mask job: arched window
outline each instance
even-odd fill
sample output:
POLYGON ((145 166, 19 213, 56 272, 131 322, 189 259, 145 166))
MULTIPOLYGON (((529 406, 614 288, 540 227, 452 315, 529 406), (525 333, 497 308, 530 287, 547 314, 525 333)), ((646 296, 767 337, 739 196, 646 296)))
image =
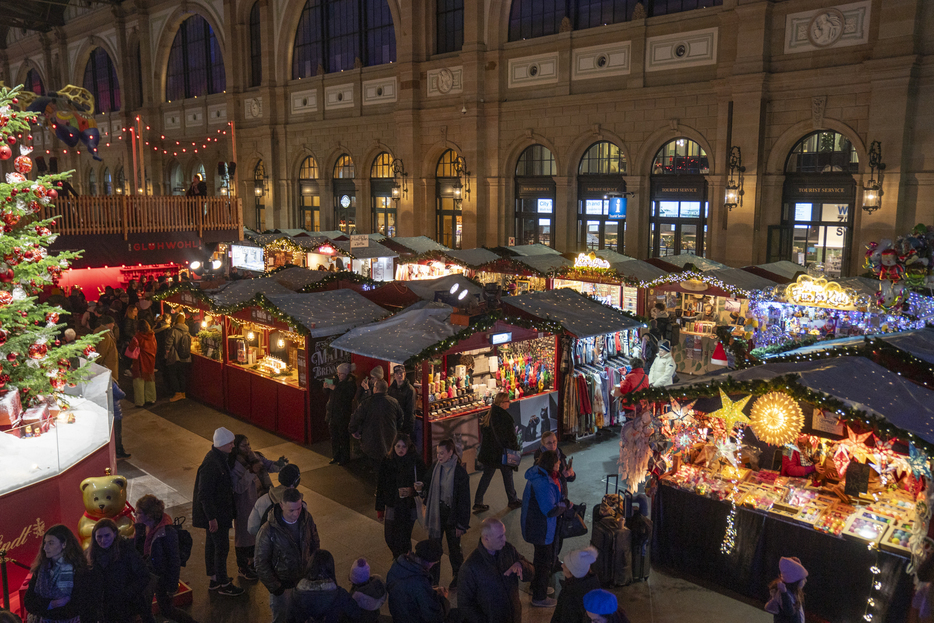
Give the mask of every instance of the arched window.
POLYGON ((818 131, 806 136, 799 141, 791 151, 786 161, 785 173, 797 173, 818 174, 838 172, 856 173, 858 168, 858 156, 850 140, 842 134, 832 131, 818 131))
POLYGON ((265 209, 266 177, 264 164, 261 159, 256 165, 253 173, 255 206, 255 221, 254 223, 255 231, 260 232, 266 230, 265 219, 265 209))
POLYGON ((320 193, 318 179, 319 175, 317 161, 310 156, 304 159, 300 168, 299 177, 299 211, 298 226, 308 231, 320 231, 320 193))
POLYGON ((39 95, 45 95, 45 89, 39 73, 34 69, 30 69, 27 73, 25 78, 24 85, 25 89, 33 92, 39 95))
POLYGON ((103 174, 103 185, 104 195, 108 196, 113 195, 113 186, 111 174, 109 167, 105 167, 103 174))
POLYGON ((332 184, 334 200, 334 206, 338 229, 348 235, 356 233, 356 187, 354 182, 355 174, 355 167, 352 159, 348 154, 343 154, 338 159, 334 167, 332 184))
POLYGON ((511 8, 509 27, 509 41, 515 41, 550 35, 559 32, 563 20, 567 17, 573 30, 578 30, 631 20, 636 5, 641 3, 647 17, 671 14, 695 9, 722 5, 722 0, 513 0, 511 8))
POLYGON ((460 51, 463 45, 464 31, 464 0, 436 0, 436 53, 440 54, 444 53, 460 51))
POLYGON ((364 66, 372 66, 394 62, 396 57, 396 44, 392 18, 387 0, 306 0, 296 31, 293 55, 292 79, 316 76, 320 65, 326 73, 353 69, 358 57, 364 66))
POLYGON ((556 173, 556 165, 552 152, 542 145, 536 144, 525 149, 518 159, 515 174, 516 200, 515 207, 515 231, 517 244, 523 245, 539 243, 550 246, 554 245, 555 183, 553 177, 556 173))
POLYGON ((95 197, 98 193, 98 189, 96 171, 91 167, 88 172, 88 194, 95 197))
POLYGON ((127 181, 125 175, 124 167, 120 167, 117 171, 116 177, 116 181, 115 192, 119 195, 123 194, 127 194, 127 181))
POLYGON ((396 236, 397 205, 392 197, 393 193, 394 177, 392 164, 393 160, 392 155, 386 152, 382 152, 374 160, 370 174, 371 197, 373 216, 373 231, 388 237, 396 236))
POLYGON ((102 47, 97 47, 91 53, 85 69, 83 85, 95 98, 95 114, 117 111, 121 108, 120 90, 114 65, 106 51, 102 47))
POLYGON ((464 192, 463 183, 460 178, 465 168, 464 160, 454 150, 447 150, 441 155, 436 168, 436 227, 438 242, 453 249, 460 249, 462 245, 463 222, 462 215, 462 201, 464 192))
POLYGON ((804 136, 790 151, 786 160, 781 221, 780 225, 770 225, 767 253, 769 261, 788 260, 820 270, 829 277, 837 278, 849 274, 853 229, 853 215, 856 205, 856 179, 852 176, 858 172, 858 156, 851 141, 845 136, 834 131, 822 130, 804 136))
POLYGON ((170 167, 167 182, 169 192, 173 195, 184 195, 186 191, 185 181, 183 178, 183 172, 179 163, 175 161, 170 167))
POLYGON ((651 191, 650 246, 653 257, 663 257, 668 255, 689 254, 704 256, 704 245, 709 207, 707 199, 707 182, 705 176, 709 171, 708 155, 695 141, 682 137, 668 142, 658 151, 653 162, 651 191))
POLYGON ((259 0, 253 6, 250 13, 250 56, 251 62, 250 85, 254 87, 260 86, 262 78, 261 43, 260 20, 260 13, 259 0))
POLYGON ((226 88, 226 78, 223 58, 213 30, 208 22, 199 15, 193 15, 181 24, 171 47, 166 73, 166 100, 170 101, 224 92, 226 88))
POLYGON ((579 164, 578 179, 578 248, 597 249, 610 249, 623 254, 627 207, 626 187, 623 177, 626 172, 626 158, 617 145, 606 140, 594 144, 584 153, 579 164))

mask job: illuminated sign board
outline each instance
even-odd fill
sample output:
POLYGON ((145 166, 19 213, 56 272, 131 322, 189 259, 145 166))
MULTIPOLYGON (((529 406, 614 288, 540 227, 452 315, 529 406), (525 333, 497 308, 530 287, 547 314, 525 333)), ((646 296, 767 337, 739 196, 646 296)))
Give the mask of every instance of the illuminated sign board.
POLYGON ((494 345, 498 345, 510 343, 512 340, 512 332, 508 332, 504 333, 493 334, 490 336, 491 344, 494 345))
POLYGON ((588 254, 580 253, 576 258, 574 266, 576 268, 591 269, 610 269, 610 263, 604 259, 596 257, 593 253, 588 254))
POLYGON ((808 275, 800 275, 795 283, 789 284, 785 290, 785 295, 789 303, 800 305, 840 310, 852 311, 857 309, 857 295, 854 290, 842 287, 839 283, 820 278, 816 278, 808 275))

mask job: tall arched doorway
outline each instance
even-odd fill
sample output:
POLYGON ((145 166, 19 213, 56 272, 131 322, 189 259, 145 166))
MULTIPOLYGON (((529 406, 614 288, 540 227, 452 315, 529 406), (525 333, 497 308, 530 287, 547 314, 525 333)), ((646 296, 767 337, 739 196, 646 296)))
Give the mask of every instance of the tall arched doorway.
POLYGON ((396 222, 397 214, 396 205, 392 198, 394 181, 392 168, 393 156, 387 152, 382 152, 375 159, 372 165, 370 175, 370 185, 373 220, 373 232, 389 237, 394 237, 396 233, 396 222))
POLYGON ((333 171, 333 192, 336 221, 340 231, 349 235, 356 233, 356 188, 354 180, 355 176, 355 166, 350 155, 344 154, 338 158, 333 171))
POLYGON ((649 245, 652 257, 684 254, 705 255, 704 246, 709 206, 707 198, 707 181, 705 176, 710 172, 707 154, 695 141, 682 137, 670 141, 657 152, 652 167, 650 232, 649 245))
POLYGON ((320 191, 318 181, 318 166, 314 157, 308 156, 303 161, 299 173, 299 205, 297 222, 299 227, 309 231, 320 231, 320 191))
POLYGON ((622 253, 626 218, 626 187, 623 177, 626 172, 626 159, 617 145, 605 140, 594 144, 586 151, 580 161, 578 175, 578 249, 609 249, 622 253))
POLYGON ((516 204, 515 225, 516 243, 520 245, 534 244, 538 243, 549 246, 554 246, 554 221, 556 188, 554 178, 556 167, 554 157, 551 151, 542 145, 536 144, 525 149, 519 157, 515 173, 516 204))
POLYGON ((438 242, 452 249, 460 249, 462 245, 462 230, 463 226, 462 209, 463 190, 459 175, 459 164, 464 162, 455 151, 449 149, 443 153, 438 162, 436 169, 436 229, 438 242))
POLYGON ((781 224, 769 226, 768 261, 788 260, 822 269, 827 276, 836 278, 849 274, 849 259, 853 229, 853 215, 856 203, 856 182, 853 176, 858 172, 858 156, 850 140, 840 133, 825 130, 812 133, 802 138, 790 152, 786 161, 781 224))

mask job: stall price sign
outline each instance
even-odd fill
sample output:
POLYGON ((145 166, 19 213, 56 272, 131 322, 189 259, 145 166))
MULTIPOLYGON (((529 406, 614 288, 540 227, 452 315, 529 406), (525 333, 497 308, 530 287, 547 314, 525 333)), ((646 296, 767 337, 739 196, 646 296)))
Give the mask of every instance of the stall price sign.
POLYGON ((369 244, 369 239, 368 235, 364 234, 355 234, 350 236, 351 240, 351 249, 364 248, 368 248, 369 244))
POLYGON ((819 431, 829 433, 841 436, 845 436, 844 426, 834 414, 818 409, 814 409, 812 417, 812 429, 819 431))
POLYGON ((183 291, 180 296, 181 303, 188 305, 196 305, 197 301, 195 297, 192 293, 183 291))
POLYGON ((267 325, 273 325, 275 321, 273 314, 257 307, 253 307, 251 310, 251 318, 254 322, 267 325))
POLYGON ((300 388, 307 388, 307 364, 306 351, 303 349, 297 349, 297 360, 296 364, 298 376, 298 382, 300 388))

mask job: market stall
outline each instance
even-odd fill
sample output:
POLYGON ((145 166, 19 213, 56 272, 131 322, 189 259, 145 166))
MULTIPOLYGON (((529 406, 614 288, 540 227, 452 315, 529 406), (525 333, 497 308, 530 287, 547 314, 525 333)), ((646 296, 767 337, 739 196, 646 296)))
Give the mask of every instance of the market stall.
POLYGON ((764 603, 780 556, 798 556, 809 571, 807 612, 826 621, 905 621, 913 582, 905 572, 910 560, 917 564, 930 528, 931 504, 934 498, 928 457, 934 448, 934 393, 863 357, 836 357, 830 359, 762 365, 711 379, 703 384, 648 390, 635 397, 648 400, 654 407, 624 429, 620 458, 622 477, 630 487, 637 486, 650 471, 661 479, 653 504, 654 536, 652 558, 660 566, 695 575, 764 603))
POLYGON ((474 273, 474 278, 481 283, 485 284, 492 283, 501 287, 504 293, 514 295, 523 293, 544 291, 548 288, 550 277, 557 272, 573 265, 571 261, 556 253, 543 253, 535 255, 517 255, 507 258, 500 258, 485 264, 474 273))
POLYGON ((612 398, 612 388, 618 385, 627 372, 626 366, 639 344, 639 329, 645 325, 630 315, 600 303, 573 290, 561 289, 526 294, 502 299, 506 313, 555 322, 564 328, 561 346, 563 353, 558 386, 561 390, 560 422, 558 428, 562 435, 573 435, 578 438, 594 434, 600 428, 621 422, 617 401, 612 398))
POLYGON ((720 342, 717 329, 724 328, 737 337, 748 337, 747 318, 751 302, 764 290, 771 290, 777 283, 740 269, 713 269, 703 272, 689 271, 673 273, 644 284, 646 295, 645 310, 650 311, 658 304, 663 305, 672 323, 678 327, 677 335, 671 337, 671 352, 680 373, 705 374, 723 366, 712 362, 715 349, 720 342))
POLYGON ((436 251, 441 252, 449 251, 450 249, 444 245, 437 242, 426 236, 416 236, 412 237, 400 237, 384 238, 378 242, 397 253, 400 258, 410 258, 436 251))
POLYGON ((681 270, 690 270, 691 266, 696 271, 704 272, 714 270, 728 269, 730 267, 726 265, 704 257, 691 254, 681 254, 677 255, 669 255, 656 258, 651 258, 647 261, 665 269, 670 272, 681 270))
POLYGON ((573 259, 573 265, 559 270, 551 281, 551 289, 569 288, 593 297, 601 302, 634 314, 644 314, 644 292, 637 284, 659 278, 667 274, 664 270, 646 262, 634 259, 610 250, 601 250, 576 255, 573 259))
MULTIPOLYGON (((104 475, 107 468, 116 474, 115 448, 112 441, 113 405, 110 370, 90 363, 87 380, 66 392, 52 408, 36 410, 27 410, 17 424, 0 424, 0 548, 8 558, 30 566, 40 550, 45 529, 60 522, 75 527, 85 511, 79 485, 88 476, 104 475)), ((12 609, 15 613, 19 608, 16 592, 26 577, 27 571, 7 562, 3 579, 11 589, 12 609)), ((11 416, 10 406, 5 399, 3 416, 11 416)))
POLYGON ((465 250, 431 249, 412 255, 400 255, 397 261, 396 272, 396 280, 403 281, 437 278, 454 274, 470 275, 475 270, 484 264, 500 258, 488 249, 478 248, 465 250))
POLYGON ((530 321, 494 314, 477 318, 467 327, 451 323, 452 307, 439 303, 428 303, 414 306, 381 322, 356 328, 334 341, 330 347, 352 354, 359 364, 367 364, 366 370, 380 364, 389 369, 396 364, 404 364, 418 392, 416 418, 426 453, 441 439, 451 437, 462 447, 469 471, 475 470, 473 462, 479 441, 479 419, 489 408, 497 391, 508 391, 514 400, 510 407, 524 452, 536 450, 542 432, 557 429, 558 407, 556 378, 557 360, 557 324, 540 321, 530 321))
POLYGON ((857 277, 835 281, 819 276, 802 274, 793 282, 773 289, 769 295, 758 300, 753 307, 752 312, 758 324, 754 339, 757 347, 774 347, 811 337, 816 339, 898 332, 923 327, 931 306, 930 299, 913 292, 909 294, 908 305, 892 311, 885 310, 878 298, 878 280, 857 277))
POLYGON ((350 268, 353 272, 377 281, 392 281, 394 277, 394 259, 398 257, 398 253, 369 238, 367 247, 351 247, 351 241, 335 241, 331 244, 345 255, 352 258, 350 268))

